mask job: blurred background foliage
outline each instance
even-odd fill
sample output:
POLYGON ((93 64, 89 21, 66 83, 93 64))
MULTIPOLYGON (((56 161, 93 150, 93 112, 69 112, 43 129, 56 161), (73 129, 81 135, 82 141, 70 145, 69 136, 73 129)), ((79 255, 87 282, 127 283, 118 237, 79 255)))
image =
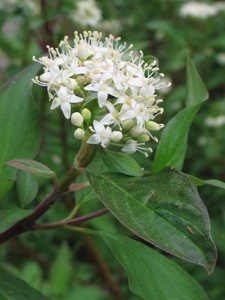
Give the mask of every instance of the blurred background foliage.
MULTIPOLYGON (((172 87, 162 90, 165 111, 160 121, 166 124, 184 105, 186 64, 185 51, 189 53, 209 91, 210 98, 204 105, 191 128, 186 158, 183 171, 203 179, 215 178, 225 181, 225 136, 224 132, 225 126, 225 1, 210 1, 197 2, 173 0, 134 0, 130 1, 116 0, 54 0, 0 0, 0 83, 3 84, 32 62, 32 56, 41 57, 46 51, 46 45, 56 47, 66 34, 72 42, 74 31, 93 30, 103 31, 103 35, 113 34, 120 37, 129 44, 134 44, 134 48, 143 51, 145 55, 154 55, 159 62, 160 71, 165 74, 165 81, 172 81, 172 87)), ((63 229, 27 233, 1 246, 0 257, 0 267, 7 270, 23 279, 51 299, 55 300, 86 299, 140 299, 129 292, 126 275, 105 244, 97 238, 63 229)), ((58 113, 50 114, 46 91, 38 87, 33 87, 33 97, 37 105, 43 125, 43 137, 39 155, 37 159, 52 168, 61 179, 72 163, 77 149, 70 127, 58 113)), ((218 248, 218 261, 214 272, 209 278, 201 267, 187 263, 175 258, 171 258, 184 267, 204 288, 210 299, 215 300, 225 299, 225 223, 224 190, 206 186, 199 188, 200 194, 208 209, 211 220, 212 234, 218 248)), ((131 235, 113 216, 108 214, 87 222, 83 226, 131 235)), ((65 196, 64 201, 60 201, 42 218, 41 222, 51 222, 65 218, 73 206, 75 197, 65 196)), ((87 214, 103 207, 91 190, 77 192, 76 201, 85 197, 86 203, 79 211, 80 215, 87 214)), ((40 201, 53 187, 50 182, 39 180, 39 192, 37 201, 40 201)), ((16 197, 16 185, 7 196, 11 199, 16 197)))

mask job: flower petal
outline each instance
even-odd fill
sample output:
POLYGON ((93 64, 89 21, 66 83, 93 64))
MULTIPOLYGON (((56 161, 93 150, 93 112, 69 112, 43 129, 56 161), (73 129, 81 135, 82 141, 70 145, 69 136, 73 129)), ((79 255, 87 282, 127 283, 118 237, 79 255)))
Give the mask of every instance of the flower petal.
POLYGON ((87 141, 86 143, 93 144, 98 144, 102 141, 101 140, 98 134, 93 134, 87 141))
POLYGON ((65 102, 61 104, 61 109, 64 115, 67 119, 69 119, 71 114, 71 106, 69 102, 65 102))

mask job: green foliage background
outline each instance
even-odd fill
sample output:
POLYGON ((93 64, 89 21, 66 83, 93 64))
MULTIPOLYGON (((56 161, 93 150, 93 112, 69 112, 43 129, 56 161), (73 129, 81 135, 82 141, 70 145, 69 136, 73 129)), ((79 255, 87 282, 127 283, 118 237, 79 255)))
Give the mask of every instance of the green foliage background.
MULTIPOLYGON (((2 32, 0 36, 0 79, 1 85, 32 62, 32 56, 42 56, 48 45, 56 47, 61 39, 66 35, 73 40, 73 31, 100 30, 106 35, 110 33, 121 37, 128 45, 132 43, 137 50, 143 50, 145 55, 153 55, 158 59, 160 69, 172 83, 171 88, 163 94, 165 111, 161 118, 160 122, 167 124, 169 120, 185 106, 186 51, 194 62, 209 92, 209 99, 199 112, 190 130, 186 157, 184 161, 183 171, 202 179, 216 178, 225 182, 224 165, 225 139, 223 122, 218 126, 208 126, 210 118, 225 117, 225 94, 224 89, 225 63, 220 61, 219 56, 225 53, 225 42, 224 38, 225 26, 225 10, 212 17, 206 19, 188 18, 180 17, 179 10, 184 1, 167 0, 155 0, 151 1, 137 0, 130 1, 114 0, 95 1, 102 12, 102 20, 95 28, 88 26, 81 26, 76 16, 76 0, 15 1, 0 8, 0 24, 2 32), (109 29, 103 21, 114 21, 109 29), (37 6, 37 10, 30 3, 37 6)), ((38 231, 25 234, 1 246, 0 257, 0 267, 21 278, 52 300, 87 299, 116 299, 112 292, 114 287, 111 280, 118 282, 124 299, 141 299, 128 291, 127 276, 107 247, 98 237, 90 237, 85 234, 60 229, 52 231, 38 231)), ((58 113, 50 113, 45 89, 34 86, 32 94, 42 121, 43 136, 37 160, 46 164, 61 178, 73 161, 77 150, 70 127, 58 113), (59 139, 57 135, 64 138, 59 139)), ((187 270, 201 285, 211 300, 221 300, 225 298, 225 232, 224 190, 208 186, 198 188, 200 195, 207 207, 211 219, 212 235, 218 249, 218 259, 216 268, 211 276, 207 277, 204 269, 175 258, 171 258, 187 270)), ((105 229, 109 232, 131 235, 112 215, 105 215, 87 222, 84 226, 99 230, 105 229)), ((73 200, 65 194, 64 200, 58 203, 42 218, 41 222, 51 222, 65 218, 73 205, 73 200)), ((78 191, 76 198, 77 202, 85 197, 87 205, 82 207, 80 214, 86 214, 103 207, 95 195, 89 191, 78 191)), ((50 182, 43 179, 38 179, 39 189, 39 202, 53 187, 50 182)), ((8 195, 10 199, 16 196, 18 187, 15 186, 8 195)), ((204 3, 212 4, 216 1, 204 1, 204 3)), ((103 166, 98 165, 94 167, 103 170, 103 166)))

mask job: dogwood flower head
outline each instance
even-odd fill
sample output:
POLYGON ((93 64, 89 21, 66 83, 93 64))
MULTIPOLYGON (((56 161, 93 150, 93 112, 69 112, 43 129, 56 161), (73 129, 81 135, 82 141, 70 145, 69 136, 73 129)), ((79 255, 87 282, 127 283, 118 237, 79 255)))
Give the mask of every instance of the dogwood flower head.
POLYGON ((157 99, 157 91, 162 88, 171 85, 162 81, 164 74, 160 73, 155 59, 149 62, 145 62, 143 53, 131 50, 132 45, 127 47, 125 43, 121 43, 120 39, 110 35, 103 39, 100 32, 85 31, 82 35, 75 31, 74 43, 72 47, 68 41, 68 37, 64 38, 56 49, 48 46, 48 55, 34 60, 44 66, 42 75, 34 78, 32 82, 47 88, 52 111, 60 107, 67 120, 71 117, 71 122, 75 127, 74 138, 82 140, 89 144, 99 145, 104 148, 111 144, 116 145, 125 153, 132 153, 138 151, 145 154, 152 149, 144 146, 147 141, 153 139, 157 142, 157 138, 152 136, 151 132, 163 128, 164 124, 158 124, 154 119, 164 111, 160 106, 162 99, 157 99))

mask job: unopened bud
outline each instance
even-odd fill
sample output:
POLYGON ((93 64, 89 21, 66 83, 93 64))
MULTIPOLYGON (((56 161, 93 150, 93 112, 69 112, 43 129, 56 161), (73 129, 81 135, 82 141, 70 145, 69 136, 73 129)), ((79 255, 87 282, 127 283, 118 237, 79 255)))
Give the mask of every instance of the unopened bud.
POLYGON ((149 121, 145 123, 145 126, 147 130, 152 131, 157 131, 164 127, 164 126, 163 124, 159 124, 153 121, 149 121))
POLYGON ((130 129, 130 132, 131 136, 136 137, 141 136, 139 135, 143 134, 143 129, 136 125, 134 126, 130 129))
POLYGON ((119 142, 123 137, 123 136, 122 132, 118 131, 113 131, 110 137, 110 139, 114 142, 119 142))
POLYGON ((76 126, 79 127, 83 124, 84 119, 82 115, 80 113, 76 112, 72 114, 71 117, 71 123, 76 126))
POLYGON ((67 87, 72 90, 75 90, 78 84, 76 80, 72 78, 68 78, 67 81, 67 87))
POLYGON ((138 138, 138 142, 148 142, 150 139, 149 135, 145 134, 141 134, 143 135, 138 136, 137 140, 138 138))
POLYGON ((84 108, 81 112, 82 115, 85 120, 89 121, 91 118, 91 114, 90 110, 89 110, 86 108, 84 108))
POLYGON ((84 138, 85 134, 85 131, 83 129, 79 128, 75 130, 74 135, 75 139, 76 139, 80 140, 84 138))
POLYGON ((134 125, 134 121, 131 119, 127 119, 129 120, 125 120, 121 122, 121 125, 124 130, 128 130, 134 125))

